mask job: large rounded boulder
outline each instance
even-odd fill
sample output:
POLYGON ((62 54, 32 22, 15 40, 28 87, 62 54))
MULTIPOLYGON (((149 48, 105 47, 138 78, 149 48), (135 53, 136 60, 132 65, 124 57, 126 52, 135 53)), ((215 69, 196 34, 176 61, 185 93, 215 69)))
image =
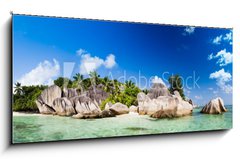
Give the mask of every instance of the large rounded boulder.
POLYGON ((39 98, 43 101, 43 103, 48 105, 51 106, 53 105, 53 101, 57 98, 61 98, 62 92, 61 88, 56 85, 53 85, 49 87, 44 90, 41 94, 39 98))
POLYGON ((213 99, 206 105, 205 105, 201 111, 201 113, 208 114, 222 114, 223 112, 227 112, 227 110, 224 106, 224 104, 223 100, 219 97, 214 99, 213 99))
POLYGON ((109 110, 113 112, 117 115, 125 114, 129 113, 129 110, 127 106, 121 103, 116 103, 112 105, 109 109, 109 110))
POLYGON ((57 98, 61 98, 62 93, 61 88, 55 85, 53 85, 49 87, 44 90, 41 94, 36 101, 35 101, 40 113, 45 114, 54 114, 55 112, 55 110, 53 108, 53 101, 57 98))
POLYGON ((138 113, 141 115, 150 115, 151 117, 158 118, 167 118, 178 117, 192 114, 193 106, 187 102, 183 100, 179 93, 180 92, 175 91, 174 94, 175 95, 160 95, 157 97, 153 96, 155 97, 152 99, 150 99, 149 95, 145 95, 143 92, 139 93, 137 97, 138 101, 138 113))

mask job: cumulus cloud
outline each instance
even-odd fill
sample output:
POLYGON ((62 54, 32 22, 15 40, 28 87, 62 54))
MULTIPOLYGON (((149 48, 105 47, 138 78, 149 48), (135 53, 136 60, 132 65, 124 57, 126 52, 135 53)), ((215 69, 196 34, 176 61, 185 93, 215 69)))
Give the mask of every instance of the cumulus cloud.
POLYGON ((232 53, 226 51, 226 49, 224 49, 220 51, 215 55, 211 54, 208 56, 208 60, 217 59, 218 59, 216 63, 220 65, 218 66, 225 66, 231 63, 232 63, 233 59, 232 57, 232 53))
POLYGON ((52 85, 53 83, 53 78, 58 76, 60 72, 60 66, 57 60, 53 59, 53 62, 48 61, 46 60, 42 62, 39 63, 38 66, 33 69, 29 72, 25 74, 18 80, 17 81, 21 83, 23 85, 27 85, 25 86, 32 85, 52 85))
POLYGON ((87 51, 83 49, 80 48, 80 49, 76 51, 77 55, 80 56, 85 53, 87 53, 87 51))
POLYGON ((218 45, 221 44, 221 42, 229 42, 230 45, 232 45, 232 31, 229 31, 231 32, 224 34, 226 35, 220 35, 214 38, 212 42, 214 42, 212 43, 218 45))
POLYGON ((228 94, 232 92, 232 86, 229 84, 227 84, 231 81, 232 77, 230 73, 224 71, 226 70, 222 69, 220 70, 210 74, 209 78, 212 79, 216 79, 216 82, 218 83, 216 83, 220 88, 222 90, 226 93, 228 94))
POLYGON ((111 68, 116 65, 115 56, 112 54, 111 54, 107 56, 105 61, 104 64, 106 68, 111 68))
POLYGON ((91 72, 96 70, 102 66, 103 66, 108 69, 109 69, 113 68, 116 64, 115 57, 113 54, 109 54, 106 58, 106 60, 105 60, 101 58, 96 56, 92 56, 90 53, 86 53, 85 49, 84 52, 81 52, 80 67, 80 73, 84 75, 86 75, 90 73, 91 72))
POLYGON ((183 36, 184 35, 189 35, 194 33, 195 31, 195 27, 191 27, 193 26, 189 27, 186 27, 184 30, 183 36))
POLYGON ((164 85, 165 85, 165 84, 161 78, 157 76, 156 76, 152 79, 152 83, 160 83, 164 85))

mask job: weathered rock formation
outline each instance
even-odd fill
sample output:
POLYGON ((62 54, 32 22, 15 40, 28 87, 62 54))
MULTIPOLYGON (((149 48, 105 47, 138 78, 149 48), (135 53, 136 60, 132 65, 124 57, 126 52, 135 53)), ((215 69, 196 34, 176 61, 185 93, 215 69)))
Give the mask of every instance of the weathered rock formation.
POLYGON ((161 83, 154 83, 152 87, 149 91, 148 94, 147 94, 150 99, 152 99, 156 98, 160 96, 169 96, 170 94, 167 87, 163 84, 161 83))
POLYGON ((36 101, 36 103, 40 113, 45 114, 52 114, 56 111, 53 108, 53 101, 57 98, 61 98, 62 92, 60 88, 58 86, 54 85, 49 87, 44 90, 36 101))
POLYGON ((190 99, 186 101, 190 102, 188 103, 190 104, 194 107, 192 108, 197 108, 199 106, 195 104, 194 104, 192 100, 190 99))
POLYGON ((72 117, 79 118, 92 118, 99 117, 101 116, 101 112, 100 107, 99 107, 97 102, 86 95, 82 95, 78 96, 76 89, 68 88, 64 88, 62 92, 58 86, 54 85, 49 87, 44 90, 36 101, 36 103, 40 113, 45 114, 51 114, 63 116, 70 116, 75 115, 72 117))
POLYGON ((96 112, 94 113, 99 112, 100 114, 101 110, 97 104, 97 103, 93 101, 93 100, 88 97, 84 95, 80 95, 82 96, 78 96, 71 99, 75 108, 76 112, 79 113, 87 113, 96 112))
POLYGON ((129 113, 129 110, 127 106, 121 103, 116 103, 112 105, 109 109, 110 111, 114 112, 114 114, 118 115, 125 114, 129 113))
POLYGON ((108 109, 106 109, 102 111, 101 116, 101 117, 105 118, 106 117, 115 117, 116 115, 116 113, 108 109))
POLYGON ((104 91, 103 86, 104 85, 100 84, 96 86, 94 86, 92 85, 86 93, 87 96, 98 103, 98 105, 100 105, 102 101, 106 99, 109 95, 108 93, 104 91))
POLYGON ((205 105, 201 111, 201 113, 210 114, 220 114, 224 112, 227 112, 227 110, 224 106, 224 104, 223 100, 219 97, 214 99, 213 99, 206 105, 205 105))
POLYGON ((71 98, 74 97, 78 96, 77 90, 73 88, 63 88, 63 97, 71 98))
POLYGON ((129 112, 136 113, 138 112, 138 107, 133 105, 129 107, 129 112))
POLYGON ((193 107, 193 106, 186 101, 183 100, 180 95, 176 90, 172 96, 164 85, 160 84, 161 85, 153 85, 154 89, 153 88, 150 94, 149 92, 147 96, 142 92, 140 92, 137 96, 138 104, 138 111, 140 115, 142 115, 146 114, 156 118, 177 117, 188 115, 192 113, 193 107))
POLYGON ((68 98, 64 97, 62 98, 57 98, 53 101, 53 105, 52 107, 55 111, 57 115, 64 116, 73 116, 71 115, 76 114, 76 112, 73 106, 71 101, 68 98))

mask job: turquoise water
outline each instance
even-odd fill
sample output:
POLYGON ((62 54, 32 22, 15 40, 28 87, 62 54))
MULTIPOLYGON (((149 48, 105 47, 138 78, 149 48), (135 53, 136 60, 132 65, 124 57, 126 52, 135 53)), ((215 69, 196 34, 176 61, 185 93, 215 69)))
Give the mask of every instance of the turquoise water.
POLYGON ((199 113, 201 109, 194 109, 192 116, 188 116, 179 118, 171 119, 155 119, 145 115, 144 116, 136 115, 123 115, 116 117, 111 118, 93 119, 74 119, 70 117, 50 116, 35 116, 31 115, 27 116, 13 116, 13 143, 40 142, 45 141, 68 140, 75 139, 108 137, 153 134, 169 133, 178 132, 201 131, 209 130, 228 129, 232 128, 232 111, 231 107, 227 107, 229 111, 221 115, 211 115, 203 114, 199 113))

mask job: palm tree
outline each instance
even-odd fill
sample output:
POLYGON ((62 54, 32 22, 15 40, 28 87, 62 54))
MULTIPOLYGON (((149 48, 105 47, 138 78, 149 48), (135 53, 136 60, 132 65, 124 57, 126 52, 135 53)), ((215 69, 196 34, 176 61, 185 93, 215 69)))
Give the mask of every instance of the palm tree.
POLYGON ((78 82, 83 80, 83 75, 79 74, 81 73, 76 73, 74 77, 73 75, 73 79, 78 82))
POLYGON ((135 84, 130 80, 131 81, 127 81, 126 80, 125 85, 127 88, 131 88, 135 87, 135 84))
POLYGON ((145 92, 143 93, 148 94, 149 90, 147 89, 143 89, 142 92, 145 92))
POLYGON ((82 92, 84 87, 83 82, 83 75, 82 75, 79 73, 78 73, 74 76, 73 75, 74 82, 74 86, 79 90, 81 91, 79 92, 82 92))
POLYGON ((120 94, 120 86, 121 86, 119 82, 115 79, 113 81, 113 85, 114 91, 111 93, 114 95, 120 94))
POLYGON ((108 77, 104 77, 102 81, 102 82, 104 86, 104 91, 108 92, 113 91, 112 87, 113 89, 112 84, 112 83, 110 79, 108 77))
POLYGON ((96 71, 92 71, 94 72, 90 72, 89 76, 90 76, 92 84, 95 85, 97 85, 99 81, 100 75, 98 75, 96 71))
POLYGON ((15 84, 14 90, 15 88, 14 93, 16 93, 18 95, 22 94, 22 90, 23 92, 22 88, 21 83, 18 82, 16 83, 15 84))

